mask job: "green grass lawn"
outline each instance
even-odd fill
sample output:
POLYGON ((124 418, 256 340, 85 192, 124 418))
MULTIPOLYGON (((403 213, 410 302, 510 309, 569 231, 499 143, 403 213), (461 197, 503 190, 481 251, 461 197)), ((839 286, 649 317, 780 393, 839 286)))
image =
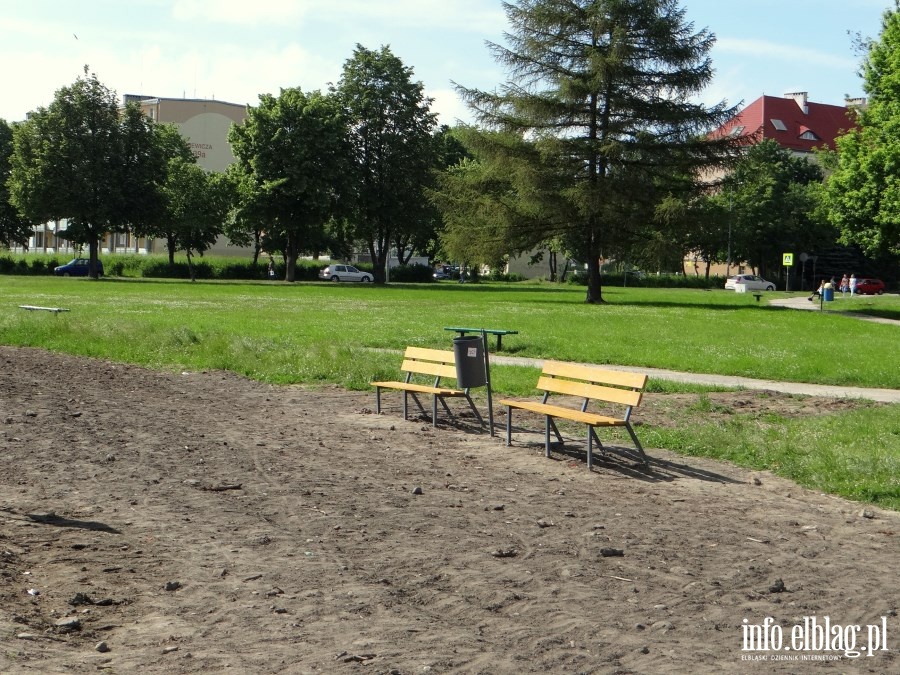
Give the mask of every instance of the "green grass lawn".
MULTIPOLYGON (((375 286, 366 284, 202 282, 106 279, 99 282, 63 278, 0 276, 0 344, 38 347, 166 369, 225 369, 271 383, 332 383, 363 390, 372 379, 395 379, 400 358, 378 350, 415 345, 449 349, 455 334, 442 329, 449 325, 519 330, 504 339, 504 351, 515 355, 604 364, 641 366, 779 380, 865 387, 900 388, 900 368, 897 361, 898 327, 863 321, 847 315, 836 301, 834 311, 802 312, 758 304, 752 296, 717 290, 606 288, 606 306, 584 305, 584 288, 546 284, 439 284, 375 286), (17 308, 23 304, 67 308, 67 313, 28 312, 17 308)), ((900 509, 900 404, 801 420, 751 420, 736 416, 730 425, 707 423, 697 414, 674 430, 645 429, 647 446, 728 459, 753 468, 768 468, 805 485, 900 509)), ((493 386, 497 394, 529 395, 537 376, 534 368, 492 367, 493 386)), ((900 316, 900 299, 894 296, 855 299, 853 310, 900 316)), ((673 388, 654 383, 656 391, 673 388)))

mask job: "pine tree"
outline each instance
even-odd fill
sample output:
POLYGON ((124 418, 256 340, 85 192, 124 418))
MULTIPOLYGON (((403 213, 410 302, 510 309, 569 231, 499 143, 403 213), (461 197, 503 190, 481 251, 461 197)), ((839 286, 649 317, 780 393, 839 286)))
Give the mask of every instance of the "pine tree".
POLYGON ((530 202, 525 211, 540 215, 540 224, 524 234, 533 244, 560 235, 570 249, 580 251, 588 265, 587 303, 601 302, 600 257, 625 249, 630 231, 653 217, 654 207, 664 195, 694 187, 703 177, 703 171, 721 163, 734 142, 728 139, 711 140, 707 134, 735 113, 723 103, 708 107, 693 100, 713 78, 709 53, 715 37, 705 29, 696 32, 674 0, 519 0, 503 4, 512 29, 506 36, 509 46, 489 45, 496 59, 508 69, 510 79, 493 93, 458 87, 480 124, 488 129, 519 135, 523 144, 494 143, 497 134, 481 134, 472 151, 489 161, 516 163, 515 152, 525 152, 539 158, 532 171, 515 171, 520 196, 530 202))

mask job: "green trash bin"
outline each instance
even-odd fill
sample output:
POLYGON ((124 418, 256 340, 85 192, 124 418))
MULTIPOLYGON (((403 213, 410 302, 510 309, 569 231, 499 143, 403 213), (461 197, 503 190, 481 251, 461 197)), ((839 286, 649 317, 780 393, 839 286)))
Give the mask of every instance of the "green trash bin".
POLYGON ((484 386, 486 382, 486 374, 484 354, 484 342, 481 336, 473 335, 471 336, 461 336, 453 339, 453 347, 457 377, 457 386, 464 389, 484 386))

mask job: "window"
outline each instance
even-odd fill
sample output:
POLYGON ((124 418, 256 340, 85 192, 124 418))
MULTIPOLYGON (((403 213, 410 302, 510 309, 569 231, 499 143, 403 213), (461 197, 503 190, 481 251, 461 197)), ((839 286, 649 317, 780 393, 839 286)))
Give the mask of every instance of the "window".
POLYGON ((745 128, 745 126, 734 126, 730 131, 729 136, 734 137, 738 136, 742 133, 745 128))
POLYGON ((779 119, 772 118, 771 121, 776 130, 781 131, 787 131, 786 125, 779 119))
POLYGON ((812 141, 817 141, 821 139, 814 133, 810 130, 803 132, 799 137, 800 139, 812 141))

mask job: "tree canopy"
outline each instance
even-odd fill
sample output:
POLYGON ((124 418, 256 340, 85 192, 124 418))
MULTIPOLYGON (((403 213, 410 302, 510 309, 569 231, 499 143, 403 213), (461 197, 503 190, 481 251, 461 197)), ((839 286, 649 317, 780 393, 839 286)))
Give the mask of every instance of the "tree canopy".
POLYGON ((26 246, 32 233, 31 223, 19 213, 11 201, 8 182, 11 171, 11 158, 13 151, 13 136, 12 129, 5 120, 0 119, 0 245, 8 247, 16 245, 26 246))
POLYGON ((141 219, 148 202, 140 196, 156 194, 152 179, 156 171, 152 123, 133 105, 121 114, 114 93, 100 83, 95 74, 88 76, 86 67, 84 76, 58 91, 49 107, 38 109, 24 122, 14 127, 14 148, 10 181, 11 201, 30 222, 37 223, 67 218, 66 237, 74 242, 88 245, 92 277, 97 278, 96 262, 100 239, 106 232, 122 230, 141 219))
POLYGON ((391 245, 398 241, 402 244, 429 223, 431 216, 423 191, 431 183, 437 145, 432 134, 436 124, 436 115, 430 111, 431 100, 424 95, 422 82, 413 81, 413 72, 386 46, 375 52, 358 44, 353 55, 344 65, 342 76, 335 90, 342 102, 349 124, 352 159, 353 193, 347 195, 348 212, 346 237, 365 243, 373 262, 375 281, 383 283, 391 245))
POLYGON ((884 11, 880 38, 866 43, 867 54, 862 66, 863 88, 868 97, 867 106, 858 112, 858 127, 836 140, 837 154, 831 157, 830 166, 833 170, 826 183, 824 194, 829 219, 840 230, 843 243, 858 245, 869 256, 900 255, 900 115, 900 4, 895 0, 895 8, 884 11))
POLYGON ((326 224, 343 212, 347 193, 350 152, 346 118, 338 98, 318 91, 306 93, 297 88, 283 89, 278 97, 261 95, 259 106, 249 108, 247 120, 231 129, 229 138, 238 163, 230 175, 240 199, 236 222, 255 229, 263 224, 269 250, 281 250, 286 260, 286 279, 293 282, 297 257, 302 252, 318 254, 327 245, 326 224))
POLYGON ((674 0, 519 0, 503 3, 512 30, 506 35, 508 46, 490 45, 496 59, 508 69, 510 80, 493 93, 458 87, 483 126, 519 136, 519 143, 496 142, 497 136, 477 139, 477 151, 486 161, 515 163, 522 152, 540 161, 530 161, 531 171, 514 172, 516 193, 529 199, 530 226, 520 240, 535 244, 558 235, 588 263, 587 303, 602 302, 599 259, 625 247, 641 224, 653 217, 656 206, 664 196, 696 187, 702 169, 722 163, 733 143, 730 138, 711 139, 707 134, 735 113, 723 103, 708 108, 692 99, 710 83, 713 73, 709 53, 715 38, 706 30, 695 31, 674 0))

